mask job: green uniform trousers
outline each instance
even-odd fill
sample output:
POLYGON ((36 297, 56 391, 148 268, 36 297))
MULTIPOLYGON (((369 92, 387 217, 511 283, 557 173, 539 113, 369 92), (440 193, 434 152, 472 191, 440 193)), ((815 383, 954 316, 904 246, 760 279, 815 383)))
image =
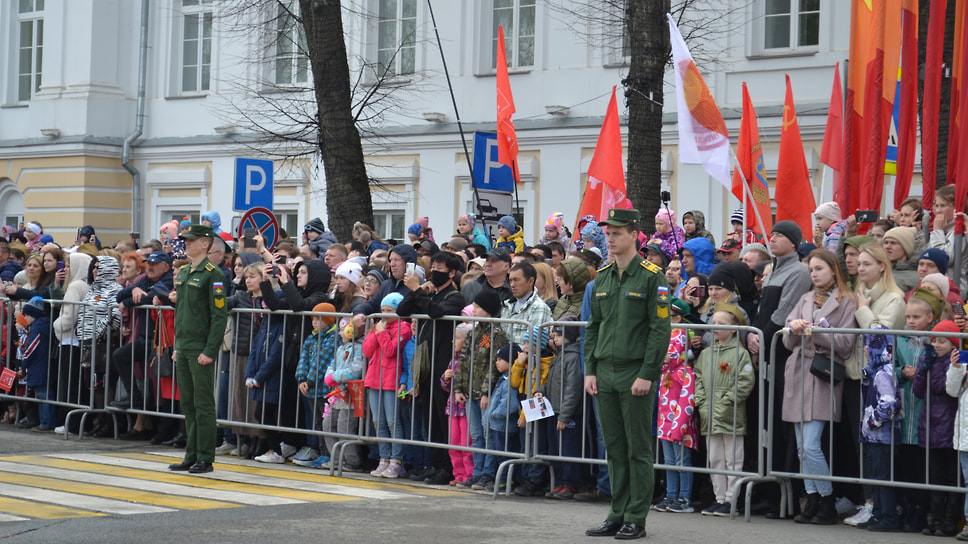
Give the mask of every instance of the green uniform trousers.
POLYGON ((184 416, 187 437, 184 461, 213 462, 215 457, 216 439, 216 406, 214 392, 214 380, 217 361, 207 365, 200 365, 197 361, 200 351, 177 351, 176 374, 180 398, 181 410, 184 416))
POLYGON ((644 526, 652 502, 654 483, 654 458, 652 446, 652 415, 657 386, 654 382, 648 395, 642 396, 633 396, 630 388, 642 366, 632 365, 615 367, 604 361, 597 366, 598 408, 605 446, 611 489, 611 504, 607 519, 619 523, 629 522, 644 526))

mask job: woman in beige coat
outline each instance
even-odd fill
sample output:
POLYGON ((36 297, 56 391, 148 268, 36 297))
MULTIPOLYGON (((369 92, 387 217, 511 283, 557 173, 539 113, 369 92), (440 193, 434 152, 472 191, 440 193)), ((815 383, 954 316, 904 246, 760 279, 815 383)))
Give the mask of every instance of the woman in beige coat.
MULTIPOLYGON (((833 253, 823 248, 812 251, 807 261, 814 288, 802 296, 785 321, 790 334, 783 336, 784 346, 793 352, 785 364, 782 415, 783 421, 794 423, 798 453, 804 474, 830 475, 829 466, 822 450, 822 436, 828 422, 840 422, 843 382, 835 384, 819 379, 810 370, 815 355, 828 362, 832 356, 836 364, 843 364, 853 351, 855 336, 847 334, 827 334, 821 331, 825 328, 855 328, 856 298, 847 285, 833 253)), ((837 519, 832 483, 825 480, 804 479, 804 485, 807 492, 807 506, 794 520, 800 523, 833 524, 837 519)))

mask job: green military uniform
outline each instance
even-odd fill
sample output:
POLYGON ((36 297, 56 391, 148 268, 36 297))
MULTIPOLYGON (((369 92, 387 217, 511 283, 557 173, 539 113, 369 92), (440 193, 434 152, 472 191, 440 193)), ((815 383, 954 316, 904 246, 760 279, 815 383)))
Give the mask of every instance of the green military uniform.
MULTIPOLYGON (((599 417, 606 449, 612 495, 608 521, 619 523, 634 523, 643 527, 650 507, 654 486, 652 438, 652 412, 662 364, 669 345, 671 330, 669 315, 670 296, 667 282, 661 268, 636 255, 621 273, 613 262, 599 270, 591 296, 591 312, 586 331, 584 347, 586 375, 597 377, 599 417), (650 392, 643 396, 632 396, 631 387, 636 378, 652 381, 650 392)), ((638 212, 634 210, 610 210, 610 224, 620 226, 638 223, 638 212)))
MULTIPOLYGON (((214 264, 206 258, 198 266, 186 265, 179 268, 175 282, 177 297, 175 313, 175 328, 176 374, 182 412, 185 417, 187 442, 184 460, 210 463, 214 461, 216 442, 216 408, 214 394, 214 378, 227 318, 225 300, 224 273, 214 264), (203 354, 213 359, 213 363, 204 366, 198 363, 198 354, 203 354)), ((190 239, 212 235, 211 227, 194 224, 180 237, 190 239)))

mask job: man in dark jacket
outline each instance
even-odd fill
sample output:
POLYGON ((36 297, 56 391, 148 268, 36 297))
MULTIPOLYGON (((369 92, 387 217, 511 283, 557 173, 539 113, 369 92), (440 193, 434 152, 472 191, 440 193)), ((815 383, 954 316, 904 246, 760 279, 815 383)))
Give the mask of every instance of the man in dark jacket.
POLYGON ((404 284, 404 277, 407 271, 407 264, 416 263, 417 255, 413 247, 404 243, 391 248, 389 255, 390 277, 382 282, 377 294, 369 300, 357 306, 354 312, 354 326, 361 330, 365 323, 365 316, 380 313, 380 303, 386 295, 396 292, 405 296, 411 289, 404 284))
MULTIPOLYGON (((421 320, 414 323, 417 346, 426 343, 430 351, 430 372, 425 376, 414 376, 417 401, 421 404, 430 441, 445 445, 448 441, 448 420, 445 411, 448 395, 434 384, 438 384, 453 355, 453 335, 456 322, 437 319, 445 316, 458 316, 465 305, 465 300, 455 286, 455 279, 463 267, 462 260, 453 253, 439 252, 433 256, 429 280, 421 284, 414 275, 404 275, 404 283, 409 291, 397 308, 397 314, 403 317, 418 314, 428 314, 432 320, 421 320)), ((433 448, 431 472, 425 469, 424 481, 430 484, 445 485, 453 479, 452 466, 447 450, 443 448, 433 448)))
POLYGON ((155 251, 146 258, 146 273, 138 283, 121 290, 117 296, 120 310, 132 309, 134 327, 132 331, 133 341, 115 350, 111 356, 112 367, 129 393, 129 399, 111 402, 112 406, 123 409, 142 408, 144 404, 143 394, 133 383, 133 364, 137 362, 142 364, 151 359, 155 330, 155 323, 151 316, 151 311, 142 307, 152 306, 154 298, 158 297, 163 303, 168 304, 167 296, 173 284, 170 256, 162 251, 155 251))
POLYGON ((482 276, 468 283, 460 291, 466 300, 473 300, 481 290, 487 288, 496 291, 502 301, 511 298, 511 290, 509 280, 509 272, 512 260, 510 255, 504 248, 495 248, 486 254, 486 259, 482 276))

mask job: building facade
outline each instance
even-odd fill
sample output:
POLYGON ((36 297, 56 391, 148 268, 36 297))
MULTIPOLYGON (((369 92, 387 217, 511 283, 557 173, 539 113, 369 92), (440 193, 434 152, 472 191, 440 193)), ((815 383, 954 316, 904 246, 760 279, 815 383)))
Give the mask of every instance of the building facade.
MULTIPOLYGON (((326 220, 325 174, 310 145, 263 144, 255 124, 285 133, 312 111, 309 64, 301 50, 302 34, 288 10, 298 13, 298 2, 282 0, 13 0, 0 3, 3 57, 13 59, 0 74, 0 216, 5 224, 36 219, 63 245, 72 242, 76 227, 91 223, 107 243, 139 230, 144 238, 154 237, 163 222, 216 209, 226 229, 242 214, 232 209, 236 157, 275 158, 273 210, 282 226, 292 233, 313 216, 326 220), (133 140, 139 120, 139 68, 145 72, 141 131, 133 140), (141 66, 142 21, 147 22, 146 62, 141 66), (127 165, 123 160, 125 138, 132 140, 127 165)), ((528 243, 537 239, 547 215, 560 211, 573 224, 611 88, 627 76, 619 12, 607 7, 593 11, 577 0, 463 0, 432 3, 441 43, 468 145, 473 146, 473 131, 495 129, 495 54, 498 24, 504 25, 520 150, 517 201, 528 243)), ((473 210, 470 176, 427 1, 414 0, 355 0, 344 3, 344 32, 356 99, 368 94, 380 97, 360 114, 378 234, 399 239, 415 217, 428 216, 437 234, 453 231, 458 215, 473 210)), ((684 15, 683 27, 700 67, 727 120, 734 143, 739 133, 742 82, 746 81, 758 112, 768 176, 774 184, 786 72, 792 80, 808 164, 819 201, 824 176, 819 157, 835 64, 848 59, 850 3, 832 0, 696 2, 684 15)), ((675 209, 704 209, 710 230, 719 236, 738 202, 697 166, 677 164, 674 87, 669 71, 664 88, 663 185, 671 190, 675 209)))

